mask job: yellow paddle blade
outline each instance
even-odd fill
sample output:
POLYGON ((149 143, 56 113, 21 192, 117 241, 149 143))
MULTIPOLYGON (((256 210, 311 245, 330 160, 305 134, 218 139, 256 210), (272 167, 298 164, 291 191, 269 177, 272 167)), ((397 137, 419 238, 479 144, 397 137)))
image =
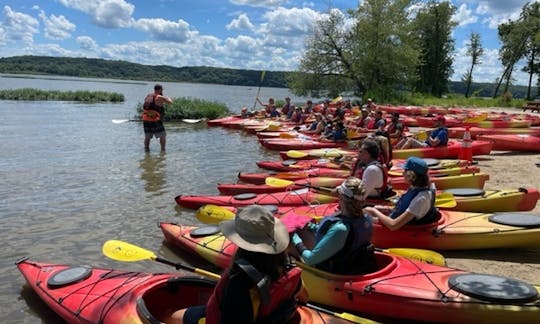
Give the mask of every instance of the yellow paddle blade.
POLYGON ((309 156, 309 154, 307 153, 294 150, 290 150, 288 151, 287 151, 286 155, 291 158, 303 158, 309 156))
POLYGON ((436 195, 435 202, 435 206, 439 208, 451 208, 456 207, 457 203, 453 194, 449 192, 443 192, 441 193, 436 195))
POLYGON ((391 170, 389 170, 388 173, 388 175, 393 176, 403 176, 403 171, 391 170))
POLYGON ((296 134, 292 134, 288 132, 281 132, 279 135, 280 138, 294 138, 299 137, 296 134))
POLYGON ((416 139, 418 139, 420 141, 425 141, 428 137, 428 131, 422 131, 415 134, 416 139))
POLYGON ((347 135, 347 139, 352 139, 357 137, 361 134, 360 133, 353 129, 349 128, 347 128, 346 131, 347 135))
POLYGON ((343 99, 342 96, 338 96, 332 100, 331 103, 336 103, 342 100, 343 99))
POLYGON ((434 251, 422 249, 406 248, 390 248, 391 249, 382 250, 391 254, 402 256, 407 258, 431 264, 442 266, 446 265, 445 257, 439 253, 434 251))
POLYGON ((116 240, 110 240, 105 242, 102 248, 103 254, 110 258, 114 260, 121 261, 132 262, 151 259, 155 261, 156 256, 153 252, 139 247, 122 241, 116 240))
MULTIPOLYGON (((341 313, 334 312, 333 310, 326 309, 319 306, 314 305, 307 303, 309 304, 305 304, 305 306, 316 310, 325 313, 333 315, 337 317, 342 318, 349 321, 354 323, 365 324, 376 324, 380 322, 378 322, 352 314, 343 312, 341 313)), ((299 304, 302 305, 304 304, 299 304)))
POLYGON ((265 179, 265 184, 274 187, 286 187, 291 185, 295 182, 287 180, 272 177, 268 177, 266 178, 265 179))
POLYGON ((488 113, 482 113, 482 114, 477 116, 465 118, 463 121, 463 122, 467 123, 471 123, 480 122, 486 120, 488 116, 488 113))
POLYGON ((208 204, 210 205, 205 205, 201 207, 197 210, 195 215, 198 220, 206 224, 216 224, 222 221, 230 220, 235 217, 235 213, 225 208, 215 205, 208 204))

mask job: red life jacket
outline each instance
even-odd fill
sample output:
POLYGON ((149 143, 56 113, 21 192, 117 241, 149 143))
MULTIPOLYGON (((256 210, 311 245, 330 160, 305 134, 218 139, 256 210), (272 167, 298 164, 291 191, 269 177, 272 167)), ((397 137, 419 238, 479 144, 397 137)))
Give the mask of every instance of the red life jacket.
MULTIPOLYGON (((271 283, 267 292, 263 294, 272 298, 265 298, 265 296, 261 296, 261 292, 256 290, 257 285, 249 291, 252 298, 252 303, 254 318, 253 323, 259 319, 263 319, 271 315, 283 304, 292 299, 296 293, 300 282, 301 269, 295 266, 279 279, 271 283)), ((230 271, 226 271, 218 282, 206 305, 206 314, 205 323, 208 324, 220 323, 221 317, 221 306, 223 299, 223 291, 228 285, 230 278, 230 271)))
POLYGON ((160 114, 161 108, 155 102, 156 94, 148 94, 145 99, 143 106, 142 120, 146 122, 156 122, 160 120, 161 118, 161 112, 160 114))

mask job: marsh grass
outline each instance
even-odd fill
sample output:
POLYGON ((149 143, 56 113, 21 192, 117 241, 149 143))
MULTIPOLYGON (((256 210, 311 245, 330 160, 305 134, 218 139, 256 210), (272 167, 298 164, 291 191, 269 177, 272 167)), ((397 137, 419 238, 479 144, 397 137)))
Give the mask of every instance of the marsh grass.
POLYGON ((100 91, 72 91, 42 90, 30 88, 24 88, 20 89, 0 90, 0 100, 18 100, 41 101, 51 100, 52 101, 66 101, 89 102, 123 102, 125 98, 123 94, 100 91))
MULTIPOLYGON (((203 118, 212 119, 227 115, 231 113, 226 105, 221 103, 203 100, 202 99, 181 97, 179 98, 173 98, 173 103, 165 106, 165 112, 164 121, 172 121, 184 119, 199 119, 203 118)), ((141 118, 142 110, 142 103, 139 103, 136 108, 137 112, 136 118, 141 118)))

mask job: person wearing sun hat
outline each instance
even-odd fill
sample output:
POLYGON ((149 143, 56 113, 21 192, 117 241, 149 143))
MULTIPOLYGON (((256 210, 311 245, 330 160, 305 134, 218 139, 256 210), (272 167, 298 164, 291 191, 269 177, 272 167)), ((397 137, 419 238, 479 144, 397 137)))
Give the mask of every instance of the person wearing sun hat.
POLYGON ((409 188, 398 200, 394 208, 388 215, 381 209, 374 207, 366 207, 365 211, 391 230, 396 230, 408 224, 428 224, 437 220, 440 216, 439 212, 435 206, 435 190, 430 188, 427 163, 423 159, 416 157, 409 157, 403 167, 405 181, 409 184, 409 188))
POLYGON ((448 130, 445 126, 446 119, 443 115, 439 115, 434 118, 435 127, 436 128, 430 132, 430 136, 423 142, 411 137, 405 138, 396 144, 394 148, 399 149, 404 149, 426 147, 438 147, 447 146, 449 137, 448 130))
POLYGON ((297 299, 306 302, 307 298, 300 278, 301 270, 290 264, 286 250, 289 244, 289 234, 285 225, 278 219, 274 217, 268 209, 258 205, 252 205, 241 209, 233 220, 220 223, 219 227, 225 237, 238 247, 230 267, 224 271, 206 305, 195 306, 176 311, 166 323, 197 323, 203 316, 207 324, 218 323, 248 323, 261 322, 286 323, 295 313, 297 299))
POLYGON ((331 273, 345 275, 362 274, 375 271, 377 267, 375 262, 374 249, 371 243, 372 231, 371 217, 365 216, 363 212, 365 189, 363 182, 355 177, 349 177, 336 189, 339 199, 339 211, 335 215, 327 216, 318 225, 310 223, 298 233, 293 234, 292 241, 302 261, 307 264, 331 273), (305 246, 311 244, 303 242, 314 242, 313 248, 309 249, 305 246))

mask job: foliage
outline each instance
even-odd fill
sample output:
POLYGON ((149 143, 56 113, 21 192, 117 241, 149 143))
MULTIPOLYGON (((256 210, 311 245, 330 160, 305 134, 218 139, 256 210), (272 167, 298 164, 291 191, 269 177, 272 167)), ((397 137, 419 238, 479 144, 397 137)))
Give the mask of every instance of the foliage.
POLYGON ((21 88, 23 89, 4 90, 0 90, 0 99, 5 100, 44 100, 67 101, 96 102, 124 102, 124 94, 97 91, 57 91, 51 90, 47 91, 43 90, 28 88, 21 88))
POLYGON ((452 21, 452 17, 457 9, 447 1, 438 3, 432 0, 430 0, 424 8, 420 9, 414 21, 414 32, 421 50, 421 62, 418 67, 418 80, 416 84, 416 90, 424 93, 428 93, 439 97, 448 91, 448 81, 453 72, 452 66, 453 62, 452 53, 454 49, 454 42, 452 38, 452 29, 458 24, 452 21))
MULTIPOLYGON (((195 98, 190 98, 182 97, 180 98, 173 98, 173 104, 165 104, 165 110, 164 121, 172 121, 184 119, 199 119, 203 118, 212 119, 227 115, 231 113, 225 104, 203 100, 195 98)), ((139 103, 136 108, 137 114, 136 118, 141 118, 142 110, 142 103, 139 103)))
POLYGON ((469 97, 472 82, 473 78, 472 76, 474 67, 479 64, 481 64, 480 58, 483 54, 484 50, 481 44, 481 39, 479 33, 471 32, 468 45, 467 43, 467 53, 471 58, 471 65, 469 70, 463 76, 462 80, 466 85, 465 97, 469 97))
POLYGON ((316 22, 313 34, 307 39, 305 51, 300 63, 298 73, 291 75, 289 79, 289 86, 294 93, 304 95, 325 93, 329 98, 348 90, 360 96, 367 91, 374 94, 374 98, 381 100, 387 97, 398 87, 409 82, 413 76, 414 68, 417 64, 418 52, 411 40, 407 9, 412 0, 365 0, 357 10, 349 12, 348 17, 336 10, 330 11, 326 17, 316 22))
POLYGON ((416 93, 401 93, 400 96, 395 98, 390 103, 398 105, 403 104, 418 106, 429 106, 452 107, 488 108, 491 107, 513 107, 520 110, 525 101, 522 99, 512 99, 511 95, 494 99, 493 98, 477 97, 472 96, 468 98, 460 94, 450 94, 442 97, 438 97, 416 93))
MULTIPOLYGON (((120 61, 84 58, 33 56, 17 56, 0 58, 0 73, 29 74, 44 74, 82 77, 139 80, 151 81, 156 79, 160 82, 182 82, 205 83, 250 86, 258 86, 260 82, 261 71, 205 67, 192 67, 152 66, 120 61)), ((263 85, 267 87, 286 87, 285 80, 287 72, 281 72, 267 71, 265 77, 263 85)))

